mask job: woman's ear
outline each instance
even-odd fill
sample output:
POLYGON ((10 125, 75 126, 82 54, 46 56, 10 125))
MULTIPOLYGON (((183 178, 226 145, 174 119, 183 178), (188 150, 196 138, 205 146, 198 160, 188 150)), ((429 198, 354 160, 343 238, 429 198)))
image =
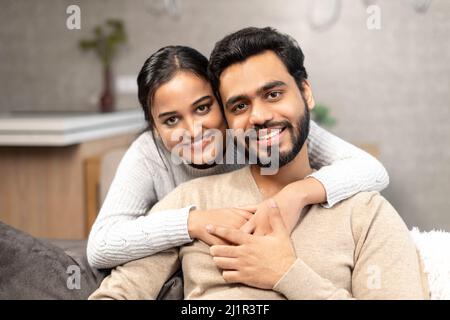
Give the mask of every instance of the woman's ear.
POLYGON ((302 92, 303 97, 306 103, 308 108, 310 111, 314 108, 315 104, 315 100, 313 95, 311 85, 309 81, 308 80, 304 80, 302 86, 303 91, 302 92))

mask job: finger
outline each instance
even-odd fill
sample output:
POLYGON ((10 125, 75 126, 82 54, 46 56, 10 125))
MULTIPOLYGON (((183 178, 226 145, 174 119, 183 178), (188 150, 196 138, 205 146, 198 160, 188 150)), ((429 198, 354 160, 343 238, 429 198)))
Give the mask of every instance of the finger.
POLYGON ((240 274, 238 271, 234 270, 227 270, 222 272, 222 275, 224 279, 227 283, 235 283, 240 282, 240 274))
POLYGON ((233 258, 238 257, 238 247, 234 246, 226 245, 215 245, 210 247, 210 254, 213 256, 224 257, 228 257, 233 258))
POLYGON ((242 244, 250 242, 251 238, 251 236, 237 229, 233 229, 217 226, 207 225, 206 228, 207 232, 235 244, 242 244))
POLYGON ((254 236, 263 236, 268 234, 271 233, 272 230, 270 230, 266 228, 262 227, 260 228, 256 227, 254 232, 253 233, 254 236))
POLYGON ((255 226, 253 231, 252 234, 256 236, 262 236, 271 232, 271 229, 269 220, 269 216, 271 213, 272 208, 269 207, 269 205, 265 205, 260 207, 255 214, 255 226))
POLYGON ((237 258, 221 257, 213 257, 213 259, 215 263, 220 269, 229 270, 236 270, 238 266, 238 260, 237 258))
POLYGON ((256 228, 253 234, 255 236, 264 236, 264 232, 260 229, 256 228))
POLYGON ((255 229, 255 219, 253 216, 253 218, 247 221, 240 229, 242 231, 248 234, 252 234, 255 229))
POLYGON ((229 242, 225 240, 210 234, 207 234, 205 238, 206 243, 211 246, 222 245, 230 245, 230 243, 229 242))
POLYGON ((254 213, 254 211, 255 213, 258 207, 257 205, 247 205, 245 206, 241 206, 237 207, 237 209, 241 209, 246 211, 254 213))
POLYGON ((219 226, 236 229, 240 229, 248 220, 243 217, 239 215, 235 216, 230 216, 229 221, 228 220, 226 224, 216 225, 219 226))
POLYGON ((236 213, 237 213, 241 216, 247 220, 251 219, 254 215, 254 213, 252 212, 246 211, 248 210, 236 208, 236 213))

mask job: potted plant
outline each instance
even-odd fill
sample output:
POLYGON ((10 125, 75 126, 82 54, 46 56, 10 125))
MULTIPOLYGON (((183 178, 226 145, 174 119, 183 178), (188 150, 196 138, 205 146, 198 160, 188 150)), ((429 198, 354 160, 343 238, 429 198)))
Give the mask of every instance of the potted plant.
POLYGON ((101 112, 113 112, 115 107, 114 80, 112 69, 112 62, 117 52, 118 48, 122 43, 126 42, 127 38, 123 22, 118 19, 108 19, 104 26, 99 25, 94 28, 94 34, 93 38, 80 40, 79 47, 84 51, 88 51, 93 50, 97 55, 102 63, 103 77, 103 89, 99 103, 101 112))
POLYGON ((330 128, 334 126, 336 123, 336 119, 331 116, 329 109, 326 105, 319 103, 318 102, 312 110, 312 119, 318 124, 322 126, 330 128))

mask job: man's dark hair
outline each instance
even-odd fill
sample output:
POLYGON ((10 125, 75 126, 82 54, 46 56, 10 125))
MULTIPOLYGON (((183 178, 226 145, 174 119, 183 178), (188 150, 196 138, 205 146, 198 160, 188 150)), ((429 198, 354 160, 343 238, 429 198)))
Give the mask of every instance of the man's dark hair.
POLYGON ((283 34, 272 28, 268 27, 264 28, 248 27, 228 35, 224 38, 217 42, 211 54, 208 67, 208 74, 210 78, 213 89, 219 103, 222 103, 219 91, 220 83, 220 76, 225 69, 234 64, 242 62, 252 56, 257 55, 266 51, 272 51, 279 57, 286 67, 288 71, 295 80, 300 90, 303 91, 303 81, 307 79, 307 73, 304 64, 304 54, 296 41, 288 35, 283 34))

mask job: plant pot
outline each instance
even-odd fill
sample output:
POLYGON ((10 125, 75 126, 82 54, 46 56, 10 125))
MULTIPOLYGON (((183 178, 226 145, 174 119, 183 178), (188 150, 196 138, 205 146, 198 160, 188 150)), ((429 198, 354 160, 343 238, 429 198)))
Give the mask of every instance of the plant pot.
POLYGON ((113 112, 115 109, 115 97, 113 85, 113 74, 110 66, 105 66, 103 70, 103 91, 100 98, 100 112, 102 113, 113 112))

